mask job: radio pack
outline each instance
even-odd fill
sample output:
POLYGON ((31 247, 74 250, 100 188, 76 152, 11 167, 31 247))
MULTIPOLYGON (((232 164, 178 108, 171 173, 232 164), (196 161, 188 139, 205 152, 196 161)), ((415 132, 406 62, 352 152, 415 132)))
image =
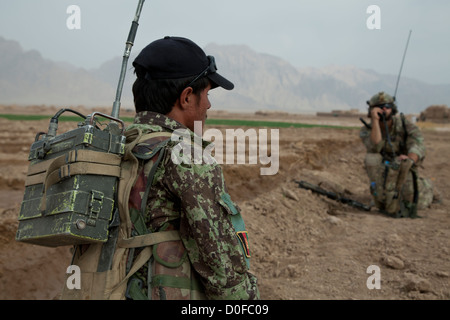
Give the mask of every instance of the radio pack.
POLYGON ((30 149, 28 160, 30 161, 25 183, 25 191, 18 218, 19 222, 15 240, 45 246, 57 246, 86 244, 107 242, 111 230, 117 230, 120 223, 120 218, 117 201, 117 190, 121 172, 121 164, 125 149, 125 124, 119 118, 120 102, 128 61, 137 31, 139 17, 145 0, 140 0, 127 39, 122 62, 121 71, 112 110, 111 116, 96 111, 87 117, 72 109, 61 109, 51 118, 47 133, 38 133, 30 149), (76 129, 57 135, 59 117, 66 111, 70 111, 85 119, 80 123, 76 129), (105 118, 111 121, 102 130, 98 127, 100 120, 105 118))
POLYGON ((68 109, 61 109, 50 121, 49 129, 47 134, 38 133, 31 147, 28 159, 30 161, 25 183, 25 190, 18 219, 19 223, 16 240, 46 246, 53 246, 72 245, 96 242, 105 242, 108 238, 109 225, 114 222, 117 183, 120 176, 120 165, 125 146, 124 125, 123 121, 101 113, 95 112, 85 118, 84 122, 79 123, 77 128, 56 136, 59 116, 65 111, 75 111, 68 109), (100 117, 113 120, 103 131, 96 125, 100 117))

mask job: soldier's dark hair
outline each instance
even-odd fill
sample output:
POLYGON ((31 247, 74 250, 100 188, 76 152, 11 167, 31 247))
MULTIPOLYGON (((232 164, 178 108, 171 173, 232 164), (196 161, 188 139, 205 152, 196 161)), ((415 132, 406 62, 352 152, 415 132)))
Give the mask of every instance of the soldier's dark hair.
MULTIPOLYGON (((151 111, 163 114, 168 114, 179 97, 181 93, 191 81, 195 79, 195 76, 177 79, 153 79, 149 80, 145 78, 146 70, 136 64, 135 73, 137 76, 132 88, 134 99, 135 108, 136 112, 147 111, 151 111)), ((194 94, 198 94, 209 85, 209 80, 206 76, 196 81, 191 85, 194 94)))

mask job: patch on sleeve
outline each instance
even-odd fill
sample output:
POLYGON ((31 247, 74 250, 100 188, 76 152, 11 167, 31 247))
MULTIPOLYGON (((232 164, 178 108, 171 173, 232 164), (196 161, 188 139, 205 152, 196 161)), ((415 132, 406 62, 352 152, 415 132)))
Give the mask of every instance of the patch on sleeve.
POLYGON ((243 248, 244 253, 247 258, 250 258, 250 251, 248 243, 248 232, 246 231, 238 231, 240 232, 236 232, 237 236, 240 241, 243 248))

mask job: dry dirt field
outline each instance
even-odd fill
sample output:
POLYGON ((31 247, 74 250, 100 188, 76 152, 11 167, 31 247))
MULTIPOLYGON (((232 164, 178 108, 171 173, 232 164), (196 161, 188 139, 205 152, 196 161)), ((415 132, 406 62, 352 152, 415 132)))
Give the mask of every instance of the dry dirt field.
MULTIPOLYGON (((293 180, 306 180, 366 204, 370 203, 367 178, 363 167, 364 149, 359 139, 357 129, 295 128, 279 129, 279 170, 276 175, 260 176, 260 164, 224 164, 223 168, 231 196, 240 207, 247 225, 252 253, 251 271, 258 276, 262 299, 273 300, 348 300, 450 300, 450 170, 447 163, 450 158, 450 124, 419 123, 424 133, 428 155, 420 171, 422 176, 430 177, 442 196, 442 202, 419 212, 421 219, 395 219, 387 217, 374 210, 362 211, 299 188, 293 180), (380 289, 368 289, 367 280, 372 274, 366 271, 371 264, 380 267, 380 289)), ((71 260, 68 247, 49 248, 19 243, 14 239, 17 228, 17 216, 23 194, 29 148, 37 131, 47 131, 48 120, 19 122, 0 119, 0 299, 54 299, 64 284, 65 272, 71 260)), ((309 116, 269 115, 236 115, 217 113, 209 117, 234 117, 314 123, 362 126, 357 118, 329 118, 309 116)), ((73 128, 74 124, 61 122, 59 132, 73 128)))

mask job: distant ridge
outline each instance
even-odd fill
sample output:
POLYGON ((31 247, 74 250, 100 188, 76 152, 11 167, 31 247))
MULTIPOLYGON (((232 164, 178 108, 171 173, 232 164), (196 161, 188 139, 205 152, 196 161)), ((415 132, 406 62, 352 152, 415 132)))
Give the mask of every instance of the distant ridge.
MULTIPOLYGON (((296 68, 287 62, 275 56, 259 53, 244 45, 224 45, 210 44, 205 47, 205 52, 215 56, 220 73, 235 83, 235 89, 231 91, 216 89, 210 96, 214 108, 220 110, 243 111, 271 110, 298 113, 329 112, 333 110, 343 110, 358 109, 363 112, 367 109, 366 102, 371 96, 379 91, 393 92, 397 76, 380 74, 372 70, 361 69, 351 66, 330 66, 322 68, 296 68)), ((96 69, 87 70, 74 67, 67 63, 55 62, 44 58, 36 50, 24 51, 18 42, 0 37, 0 104, 28 105, 33 104, 68 106, 84 105, 88 107, 103 106, 112 106, 114 99, 122 58, 119 56, 104 63, 96 69)), ((402 78, 397 97, 400 110, 405 113, 419 113, 430 105, 439 104, 450 105, 450 85, 431 85, 414 79, 402 78)), ((130 58, 122 96, 122 108, 133 108, 131 89, 135 77, 131 63, 137 53, 135 52, 130 58)))
MULTIPOLYGON (((371 96, 380 91, 384 91, 393 94, 397 76, 380 74, 372 70, 360 69, 353 66, 330 66, 322 68, 296 68, 280 58, 264 54, 258 53, 247 47, 234 45, 224 46, 210 44, 205 49, 206 53, 215 55, 219 71, 235 81, 236 89, 227 95, 237 95, 229 105, 234 108, 245 104, 235 100, 243 96, 252 101, 253 105, 263 105, 270 110, 280 110, 299 113, 307 111, 322 112, 329 112, 333 110, 343 110, 358 109, 365 112, 367 108, 366 102, 371 96)), ((397 100, 400 110, 405 113, 417 113, 433 104, 450 104, 450 85, 432 85, 413 79, 402 77, 397 96, 397 100)))

